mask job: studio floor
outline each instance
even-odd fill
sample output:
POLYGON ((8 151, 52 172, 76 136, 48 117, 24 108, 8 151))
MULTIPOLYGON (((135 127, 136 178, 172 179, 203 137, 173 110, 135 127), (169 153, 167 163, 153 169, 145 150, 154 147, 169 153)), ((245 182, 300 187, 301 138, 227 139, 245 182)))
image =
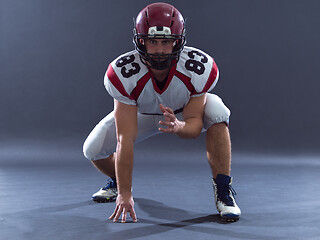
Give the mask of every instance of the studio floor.
POLYGON ((0 178, 0 239, 30 239, 35 240, 72 239, 146 239, 150 240, 157 239, 266 239, 320 239, 320 193, 319 189, 320 165, 319 157, 302 155, 269 155, 234 152, 232 170, 233 186, 237 193, 236 200, 242 211, 242 216, 238 222, 226 223, 220 220, 215 207, 210 172, 204 153, 187 149, 182 154, 170 150, 142 151, 136 150, 133 183, 133 192, 138 223, 114 223, 107 219, 114 210, 115 203, 93 203, 90 199, 92 194, 104 185, 106 178, 101 174, 79 153, 59 153, 55 151, 32 151, 22 154, 16 153, 10 158, 2 150, 1 155, 2 160, 6 157, 7 162, 1 161, 0 178), (60 161, 54 161, 53 152, 57 153, 60 161))

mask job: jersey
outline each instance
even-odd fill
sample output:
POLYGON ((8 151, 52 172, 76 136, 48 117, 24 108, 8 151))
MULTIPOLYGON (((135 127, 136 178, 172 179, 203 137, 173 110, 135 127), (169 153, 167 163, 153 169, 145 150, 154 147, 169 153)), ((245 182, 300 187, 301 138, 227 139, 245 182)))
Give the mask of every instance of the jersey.
POLYGON ((182 111, 185 105, 189 102, 190 98, 200 96, 212 90, 217 83, 219 75, 217 66, 213 58, 201 50, 191 47, 184 47, 184 48, 177 63, 171 67, 166 83, 163 89, 159 89, 156 83, 150 68, 142 62, 137 51, 132 51, 120 56, 110 63, 105 75, 104 82, 106 89, 113 98, 125 104, 132 105, 137 105, 139 113, 157 115, 162 113, 159 107, 159 104, 172 109, 177 113, 182 111))

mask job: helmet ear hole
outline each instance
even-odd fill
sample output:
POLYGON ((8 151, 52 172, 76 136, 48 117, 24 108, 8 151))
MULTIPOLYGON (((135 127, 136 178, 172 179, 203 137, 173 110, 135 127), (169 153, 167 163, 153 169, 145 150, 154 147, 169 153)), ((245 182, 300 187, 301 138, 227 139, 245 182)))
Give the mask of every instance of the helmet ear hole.
POLYGON ((175 40, 173 43, 173 47, 175 47, 178 43, 179 40, 175 40))
POLYGON ((143 39, 139 39, 139 43, 143 45, 145 45, 145 40, 143 39))

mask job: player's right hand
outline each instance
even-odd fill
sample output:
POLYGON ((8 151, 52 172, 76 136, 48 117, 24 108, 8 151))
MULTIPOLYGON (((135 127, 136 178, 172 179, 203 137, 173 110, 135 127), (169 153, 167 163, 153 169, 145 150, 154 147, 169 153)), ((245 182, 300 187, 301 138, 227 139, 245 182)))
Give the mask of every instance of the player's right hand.
POLYGON ((113 222, 117 222, 122 212, 122 218, 121 222, 124 223, 126 222, 127 213, 129 212, 130 215, 133 221, 133 222, 137 222, 137 219, 136 214, 134 210, 134 201, 132 195, 132 193, 125 193, 121 194, 118 194, 118 196, 116 202, 116 207, 113 213, 109 218, 110 220, 113 219, 113 222))
POLYGON ((160 109, 163 113, 164 119, 164 121, 159 121, 159 124, 164 126, 168 128, 162 128, 162 127, 158 129, 159 131, 167 133, 171 133, 176 134, 181 127, 182 125, 181 121, 178 120, 175 115, 174 112, 171 108, 168 107, 164 107, 161 103, 160 105, 160 109))

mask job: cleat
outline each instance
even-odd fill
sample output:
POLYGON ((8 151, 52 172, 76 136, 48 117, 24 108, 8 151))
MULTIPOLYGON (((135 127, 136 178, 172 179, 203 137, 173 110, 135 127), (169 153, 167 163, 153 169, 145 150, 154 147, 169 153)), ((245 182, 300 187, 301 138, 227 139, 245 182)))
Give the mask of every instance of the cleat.
POLYGON ((216 178, 217 179, 212 179, 214 190, 215 200, 216 206, 222 220, 225 221, 230 222, 234 222, 239 220, 241 214, 241 210, 240 209, 237 205, 234 197, 236 193, 232 187, 231 185, 232 183, 232 179, 231 177, 226 175, 218 174, 216 178))
POLYGON ((117 190, 117 186, 116 179, 114 178, 109 178, 105 187, 102 188, 97 192, 92 195, 92 200, 95 202, 101 203, 112 202, 116 200, 118 194, 117 190))
POLYGON ((221 216, 221 220, 223 221, 230 222, 235 222, 239 220, 239 215, 226 214, 228 215, 221 216))

